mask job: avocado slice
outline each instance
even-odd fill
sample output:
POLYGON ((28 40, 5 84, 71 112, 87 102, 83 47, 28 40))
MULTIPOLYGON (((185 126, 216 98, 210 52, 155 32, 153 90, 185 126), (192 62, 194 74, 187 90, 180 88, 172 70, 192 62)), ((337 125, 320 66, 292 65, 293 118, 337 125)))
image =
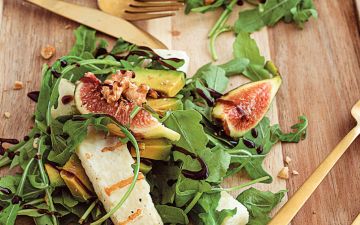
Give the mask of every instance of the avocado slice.
POLYGON ((81 162, 77 155, 75 154, 73 154, 63 167, 62 170, 75 175, 85 187, 89 190, 93 192, 93 187, 89 179, 86 174, 84 169, 81 164, 81 162))
MULTIPOLYGON (((170 142, 166 139, 147 139, 140 142, 139 141, 140 153, 140 157, 149 159, 158 160, 162 160, 166 161, 169 160, 170 153, 172 146, 170 142)), ((131 151, 131 156, 136 157, 135 149, 132 146, 131 151)))
POLYGON ((139 68, 134 70, 135 74, 135 78, 132 79, 137 85, 146 84, 150 86, 154 90, 162 93, 169 97, 174 97, 185 85, 185 73, 179 71, 169 70, 161 70, 145 69, 139 68))
POLYGON ((150 172, 152 168, 152 165, 148 165, 142 162, 140 162, 140 172, 141 172, 146 175, 146 174, 150 172))
POLYGON ((159 114, 162 115, 166 112, 168 111, 172 111, 179 110, 183 109, 183 105, 180 99, 176 98, 164 98, 154 99, 150 98, 148 99, 147 100, 147 104, 159 114))
POLYGON ((53 187, 58 187, 63 186, 65 185, 64 181, 61 177, 60 175, 60 171, 56 168, 50 164, 46 163, 45 165, 45 169, 47 173, 49 178, 50 184, 53 187))
POLYGON ((60 173, 61 178, 63 179, 66 185, 69 189, 71 193, 77 200, 82 201, 86 201, 92 197, 93 196, 91 192, 87 189, 77 177, 73 174, 64 170, 63 169, 60 173))

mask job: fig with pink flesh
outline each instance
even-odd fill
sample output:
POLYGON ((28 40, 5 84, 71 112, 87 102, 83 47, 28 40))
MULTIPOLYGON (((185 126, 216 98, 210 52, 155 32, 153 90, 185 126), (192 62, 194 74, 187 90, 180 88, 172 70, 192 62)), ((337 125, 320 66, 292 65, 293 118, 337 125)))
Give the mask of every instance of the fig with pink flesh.
MULTIPOLYGON (((166 138, 173 141, 176 141, 180 139, 180 135, 176 132, 167 128, 162 124, 147 111, 141 108, 135 115, 133 118, 129 118, 131 114, 137 106, 136 102, 128 101, 125 99, 121 99, 113 103, 109 103, 104 97, 102 93, 102 89, 104 85, 94 74, 88 73, 82 78, 81 78, 76 87, 75 94, 75 101, 78 111, 82 114, 94 113, 101 114, 106 114, 114 117, 121 125, 128 126, 137 138, 166 138)), ((112 128, 116 129, 111 133, 120 133, 116 130, 117 126, 107 126, 111 129, 112 128)))
POLYGON ((269 108, 273 99, 275 96, 280 86, 282 81, 280 76, 275 76, 274 78, 248 83, 237 88, 229 92, 217 100, 212 112, 214 119, 219 120, 222 124, 226 134, 234 138, 238 138, 242 136, 257 125, 265 115, 269 108))

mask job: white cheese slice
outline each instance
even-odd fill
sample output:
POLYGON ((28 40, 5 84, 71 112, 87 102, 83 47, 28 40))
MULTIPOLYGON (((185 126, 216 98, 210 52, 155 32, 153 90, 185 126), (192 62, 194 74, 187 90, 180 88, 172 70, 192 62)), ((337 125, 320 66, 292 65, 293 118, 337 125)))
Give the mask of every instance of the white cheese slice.
MULTIPOLYGON (((134 176, 132 165, 134 161, 125 144, 121 144, 115 137, 106 137, 105 134, 101 134, 90 131, 86 139, 81 143, 76 152, 80 159, 85 171, 93 185, 96 193, 99 199, 103 204, 107 212, 111 210, 121 199, 127 190, 134 176)), ((121 208, 113 214, 111 218, 114 224, 119 225, 130 225, 134 224, 139 225, 162 225, 163 223, 152 201, 150 194, 150 187, 142 174, 139 174, 139 178, 132 192, 121 208)))
POLYGON ((64 96, 70 96, 74 97, 75 88, 75 84, 74 84, 67 80, 63 78, 62 77, 59 83, 59 92, 58 105, 56 109, 53 106, 51 109, 51 114, 52 118, 56 118, 60 116, 69 115, 71 115, 77 112, 74 99, 73 99, 65 104, 61 101, 64 96))
POLYGON ((233 216, 225 219, 221 225, 246 225, 248 222, 249 218, 249 214, 245 206, 243 205, 234 198, 231 195, 224 191, 223 192, 222 190, 220 199, 217 207, 216 210, 220 211, 224 209, 232 209, 236 208, 237 210, 236 214, 233 216))
POLYGON ((177 50, 156 49, 155 49, 154 48, 154 52, 158 54, 160 56, 166 59, 171 58, 176 58, 183 59, 184 61, 184 65, 179 68, 178 67, 178 71, 183 71, 181 72, 187 73, 189 68, 189 64, 190 60, 189 57, 185 51, 177 50))

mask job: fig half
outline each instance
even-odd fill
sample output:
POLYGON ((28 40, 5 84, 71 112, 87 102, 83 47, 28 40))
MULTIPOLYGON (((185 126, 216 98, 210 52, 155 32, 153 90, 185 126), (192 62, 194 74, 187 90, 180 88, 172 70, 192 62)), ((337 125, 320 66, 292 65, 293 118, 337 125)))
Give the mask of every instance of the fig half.
POLYGON ((238 138, 242 136, 257 125, 265 115, 269 108, 273 99, 275 96, 280 86, 282 81, 280 76, 275 76, 273 78, 255 82, 248 83, 237 88, 229 92, 217 100, 212 112, 214 118, 222 123, 225 132, 229 137, 238 138))
MULTIPOLYGON (((76 87, 75 94, 75 101, 78 111, 82 114, 94 113, 101 114, 106 114, 114 117, 121 125, 128 126, 137 138, 166 138, 172 141, 176 141, 180 139, 180 134, 172 130, 167 128, 162 124, 147 111, 141 108, 131 120, 130 116, 136 106, 136 102, 126 101, 126 100, 117 102, 113 104, 108 103, 103 97, 101 92, 102 84, 100 80, 99 81, 94 74, 88 73, 82 78, 81 78, 76 87)), ((117 133, 116 130, 112 133, 117 133)), ((114 127, 118 126, 111 126, 114 127)))

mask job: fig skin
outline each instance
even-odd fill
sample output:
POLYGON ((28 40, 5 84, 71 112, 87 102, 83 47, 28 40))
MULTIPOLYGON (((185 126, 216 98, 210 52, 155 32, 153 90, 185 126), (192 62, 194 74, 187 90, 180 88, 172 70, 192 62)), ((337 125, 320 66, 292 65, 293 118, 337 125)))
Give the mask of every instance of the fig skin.
POLYGON ((272 101, 274 98, 280 86, 282 81, 280 76, 275 76, 273 78, 255 82, 251 82, 238 87, 229 92, 217 100, 212 112, 213 118, 221 123, 227 135, 234 138, 239 138, 256 126, 263 118, 269 109, 272 101))
MULTIPOLYGON (((75 102, 77 110, 82 114, 87 114, 92 113, 112 115, 119 123, 125 126, 128 126, 137 138, 151 139, 156 138, 166 138, 172 141, 176 141, 180 139, 180 134, 167 128, 162 124, 147 111, 142 108, 131 120, 130 117, 131 113, 136 106, 136 103, 122 100, 113 104, 108 103, 102 96, 101 91, 101 82, 93 73, 87 73, 78 83, 75 90, 75 102)), ((110 125, 108 127, 111 133, 121 136, 123 135, 119 127, 110 125)))

